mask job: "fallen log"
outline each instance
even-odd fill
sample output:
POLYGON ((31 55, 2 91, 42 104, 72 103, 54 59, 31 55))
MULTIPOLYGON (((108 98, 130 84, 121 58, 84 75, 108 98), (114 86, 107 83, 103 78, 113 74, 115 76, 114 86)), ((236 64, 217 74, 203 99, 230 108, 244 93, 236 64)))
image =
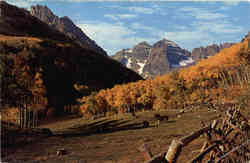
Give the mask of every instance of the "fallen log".
POLYGON ((218 163, 232 153, 247 145, 250 143, 250 139, 248 140, 242 144, 239 145, 234 148, 230 151, 225 154, 221 157, 215 160, 216 163, 218 163))
POLYGON ((198 131, 193 132, 189 135, 185 136, 182 138, 178 140, 173 140, 166 155, 165 159, 170 163, 175 163, 177 160, 182 148, 183 147, 187 145, 195 139, 199 137, 201 135, 207 132, 211 129, 211 125, 207 126, 198 130, 198 131))
POLYGON ((216 143, 212 145, 207 148, 193 159, 190 161, 188 162, 192 163, 196 163, 202 161, 203 157, 212 150, 219 145, 217 144, 219 143, 216 143))
POLYGON ((191 133, 190 135, 185 136, 179 140, 183 143, 183 146, 186 146, 187 145, 195 139, 199 137, 201 135, 207 132, 211 129, 210 125, 207 126, 196 131, 191 133))
POLYGON ((173 163, 177 162, 179 156, 182 150, 182 148, 186 146, 194 140, 200 137, 201 135, 206 134, 207 138, 202 147, 199 154, 188 162, 193 163, 204 161, 206 155, 210 154, 210 162, 215 160, 218 162, 222 160, 226 157, 229 157, 233 161, 237 160, 238 155, 239 155, 237 150, 243 146, 243 151, 249 154, 249 150, 245 147, 245 144, 240 143, 236 143, 235 140, 239 135, 246 135, 245 130, 249 129, 249 126, 238 110, 228 110, 226 113, 224 118, 220 120, 215 120, 209 125, 205 127, 203 126, 198 130, 179 139, 174 139, 171 143, 167 152, 161 153, 153 157, 151 152, 148 147, 144 144, 140 149, 143 154, 146 161, 145 163, 173 163), (234 149, 231 148, 234 146, 238 144, 242 144, 234 149))
POLYGON ((144 162, 145 163, 168 163, 165 159, 166 152, 162 152, 164 153, 159 153, 161 154, 156 155, 149 160, 144 162))
POLYGON ((181 151, 183 144, 181 141, 177 140, 174 139, 171 143, 171 144, 165 157, 165 158, 169 163, 173 163, 176 162, 181 151))

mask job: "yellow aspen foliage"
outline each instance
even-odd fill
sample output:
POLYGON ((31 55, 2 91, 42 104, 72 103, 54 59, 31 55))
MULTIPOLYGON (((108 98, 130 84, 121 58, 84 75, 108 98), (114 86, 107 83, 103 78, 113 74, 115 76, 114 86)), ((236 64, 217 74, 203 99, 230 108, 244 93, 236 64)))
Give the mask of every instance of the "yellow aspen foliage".
MULTIPOLYGON (((250 54, 246 52, 248 45, 248 40, 236 44, 229 48, 223 50, 214 56, 200 61, 197 64, 190 67, 181 69, 177 72, 170 73, 166 75, 154 77, 156 78, 122 85, 117 85, 110 89, 102 90, 95 95, 94 102, 96 106, 96 109, 100 109, 98 112, 114 111, 114 109, 118 112, 122 112, 126 111, 130 108, 136 108, 138 111, 141 107, 149 109, 166 109, 181 108, 189 104, 207 101, 216 101, 218 98, 227 100, 226 94, 230 94, 230 90, 235 95, 239 95, 241 91, 242 87, 234 83, 239 80, 237 75, 243 71, 238 68, 247 63, 246 61, 249 57, 249 64, 250 62, 250 54)), ((87 104, 89 100, 88 98, 83 98, 85 102, 80 109, 86 112, 89 106, 87 104)))

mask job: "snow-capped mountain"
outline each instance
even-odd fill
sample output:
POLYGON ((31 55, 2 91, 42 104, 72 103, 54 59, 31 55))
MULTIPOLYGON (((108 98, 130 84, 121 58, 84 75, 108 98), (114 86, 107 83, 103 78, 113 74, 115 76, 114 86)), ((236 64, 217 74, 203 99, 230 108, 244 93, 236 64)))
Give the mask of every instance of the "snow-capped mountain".
POLYGON ((132 48, 126 49, 124 49, 116 53, 112 58, 119 61, 120 62, 125 66, 135 71, 145 78, 148 78, 153 77, 157 75, 161 75, 167 73, 172 70, 177 68, 184 67, 190 65, 194 63, 194 61, 191 56, 191 53, 186 50, 181 48, 174 42, 169 40, 164 39, 157 42, 153 45, 151 45, 146 42, 142 42, 136 45, 132 48))

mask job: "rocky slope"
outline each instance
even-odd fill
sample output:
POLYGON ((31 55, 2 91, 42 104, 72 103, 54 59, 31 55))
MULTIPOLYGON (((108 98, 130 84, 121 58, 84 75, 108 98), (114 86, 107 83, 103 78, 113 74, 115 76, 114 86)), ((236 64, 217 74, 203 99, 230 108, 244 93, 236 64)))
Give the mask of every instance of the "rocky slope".
POLYGON ((96 91, 100 89, 113 87, 114 85, 136 81, 142 79, 139 75, 123 66, 118 62, 111 59, 94 51, 89 48, 85 48, 74 42, 72 39, 35 17, 30 15, 28 11, 15 7, 0 0, 0 8, 2 12, 2 16, 0 20, 0 59, 1 84, 5 84, 5 90, 1 90, 1 101, 5 98, 14 102, 23 94, 42 96, 48 101, 48 106, 61 109, 66 104, 74 103, 77 98, 90 93, 94 90, 96 91), (2 96, 4 93, 6 96, 2 96))
POLYGON ((135 71, 145 78, 155 77, 157 75, 161 75, 166 73, 176 68, 184 67, 189 65, 193 63, 194 62, 191 57, 191 53, 186 50, 181 48, 175 43, 171 41, 164 39, 157 42, 153 45, 152 46, 150 45, 146 42, 142 42, 130 49, 125 49, 115 54, 112 58, 120 62, 127 67, 135 71))
POLYGON ((225 44, 215 45, 217 44, 210 45, 206 47, 204 47, 196 48, 192 50, 192 54, 191 55, 194 61, 196 62, 202 59, 206 59, 210 57, 211 56, 213 56, 221 51, 222 49, 231 47, 234 44, 232 43, 223 43, 225 44))
POLYGON ((85 47, 92 48, 90 49, 94 50, 99 53, 105 55, 107 55, 107 53, 99 46, 92 40, 78 27, 74 24, 70 18, 66 16, 60 18, 53 13, 47 6, 35 5, 37 6, 31 6, 30 10, 30 14, 38 18, 52 27, 62 32, 68 36, 72 39, 76 41, 81 45, 85 47))

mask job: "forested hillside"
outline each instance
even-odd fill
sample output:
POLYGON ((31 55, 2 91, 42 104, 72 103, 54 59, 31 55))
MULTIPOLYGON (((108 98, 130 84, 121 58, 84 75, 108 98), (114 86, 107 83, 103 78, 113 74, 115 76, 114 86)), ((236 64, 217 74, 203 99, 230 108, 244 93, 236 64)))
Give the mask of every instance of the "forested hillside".
POLYGON ((2 87, 1 92, 1 101, 12 106, 16 106, 24 103, 24 97, 27 104, 33 102, 28 99, 36 98, 40 99, 39 103, 43 104, 43 109, 56 108, 61 112, 64 105, 75 103, 75 99, 84 96, 88 95, 91 91, 95 91, 106 88, 111 88, 116 84, 128 83, 142 79, 138 74, 128 69, 123 67, 120 63, 115 61, 88 48, 85 48, 79 45, 67 36, 55 29, 44 23, 37 18, 32 16, 26 10, 10 5, 2 0, 0 3, 1 14, 0 25, 0 43, 1 83, 2 87))
POLYGON ((189 108, 186 106, 201 105, 211 105, 237 102, 236 97, 241 94, 246 90, 246 84, 249 73, 249 56, 250 58, 249 44, 247 38, 243 42, 236 44, 229 48, 223 50, 216 55, 205 60, 202 60, 196 65, 176 71, 168 75, 160 76, 152 80, 141 81, 123 85, 116 85, 115 88, 102 90, 97 93, 92 93, 91 96, 80 99, 82 103, 81 108, 82 113, 86 115, 102 113, 114 113, 131 111, 131 109, 139 110, 144 109, 151 109, 155 110, 164 109, 182 109, 189 108))

